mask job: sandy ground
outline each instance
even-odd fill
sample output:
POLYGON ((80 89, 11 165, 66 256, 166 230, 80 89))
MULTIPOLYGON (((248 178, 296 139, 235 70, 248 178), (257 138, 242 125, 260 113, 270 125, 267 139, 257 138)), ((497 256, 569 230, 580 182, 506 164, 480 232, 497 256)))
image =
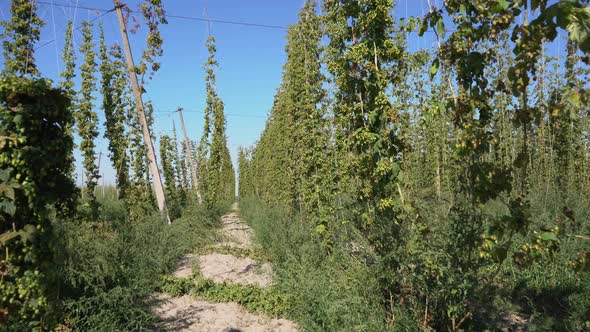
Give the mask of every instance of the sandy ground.
POLYGON ((252 244, 252 232, 251 228, 242 221, 240 219, 236 212, 232 212, 222 217, 222 233, 224 240, 217 245, 224 246, 246 248, 250 247, 252 244))
POLYGON ((212 253, 212 254, 199 256, 199 264, 201 273, 204 277, 220 283, 226 281, 246 285, 253 285, 261 287, 265 287, 271 284, 272 280, 272 270, 270 264, 266 263, 261 264, 247 257, 243 258, 225 254, 212 253))
POLYGON ((192 268, 193 264, 197 258, 197 256, 189 254, 182 258, 178 264, 177 268, 173 274, 174 277, 179 278, 187 278, 191 277, 193 273, 192 268))
POLYGON ((296 325, 290 321, 283 319, 270 319, 249 313, 245 311, 236 303, 214 303, 196 300, 187 295, 181 297, 173 298, 166 295, 160 295, 158 298, 159 303, 156 313, 163 319, 162 326, 163 331, 168 331, 231 332, 264 332, 269 331, 292 332, 298 331, 296 325))
MULTIPOLYGON (((173 297, 163 294, 156 294, 156 303, 153 310, 162 320, 160 331, 247 332, 264 332, 268 331, 291 332, 299 331, 297 325, 293 322, 283 319, 273 319, 247 312, 238 303, 214 303, 193 298, 188 295, 180 297, 173 297)), ((179 278, 188 278, 193 274, 192 266, 197 261, 201 275, 216 282, 227 282, 266 287, 272 283, 272 269, 270 263, 259 263, 247 257, 237 257, 227 254, 211 253, 204 255, 187 255, 179 262, 178 267, 173 276, 179 278)), ((239 217, 237 210, 237 205, 233 204, 232 211, 222 217, 223 226, 221 230, 222 240, 217 246, 248 248, 252 245, 252 230, 239 217)))

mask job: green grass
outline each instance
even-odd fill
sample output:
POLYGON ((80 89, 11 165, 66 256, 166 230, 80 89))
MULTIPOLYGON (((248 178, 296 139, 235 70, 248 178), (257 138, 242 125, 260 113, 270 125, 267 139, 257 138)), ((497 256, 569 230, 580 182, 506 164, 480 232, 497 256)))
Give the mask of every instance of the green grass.
POLYGON ((386 315, 382 305, 376 278, 367 265, 347 252, 344 248, 334 247, 331 253, 327 254, 310 226, 295 220, 290 220, 276 209, 268 209, 256 200, 241 200, 240 205, 242 216, 254 229, 257 243, 265 249, 272 260, 277 290, 289 300, 286 316, 293 319, 306 331, 382 331, 388 329, 385 319, 386 315))
POLYGON ((172 225, 166 225, 157 213, 146 215, 144 219, 138 222, 129 222, 122 202, 107 199, 101 201, 101 214, 97 222, 90 222, 84 219, 84 213, 80 213, 80 218, 73 220, 56 221, 54 226, 56 239, 60 239, 63 250, 59 252, 59 269, 56 273, 61 281, 59 285, 59 293, 65 324, 77 331, 118 331, 141 330, 153 325, 156 319, 149 311, 148 297, 160 286, 161 276, 173 270, 179 257, 189 251, 211 244, 214 239, 214 231, 219 225, 218 219, 222 209, 208 211, 194 207, 186 209, 182 217, 174 221, 172 225))
POLYGON ((289 314, 289 309, 290 301, 285 295, 280 293, 275 287, 262 288, 254 286, 236 284, 228 282, 216 283, 199 275, 194 275, 190 278, 176 278, 169 276, 164 276, 162 282, 160 290, 172 296, 178 296, 189 294, 213 302, 235 302, 243 306, 249 311, 254 312, 262 313, 272 317, 283 317, 289 314))
MULTIPOLYGON (((83 207, 77 219, 54 222, 56 247, 65 248, 57 253, 55 279, 60 281, 57 290, 67 326, 82 331, 107 331, 139 330, 153 326, 156 320, 149 310, 148 296, 159 289, 174 295, 191 294, 216 302, 233 301, 242 304, 247 310, 293 319, 306 331, 418 331, 424 316, 423 304, 406 296, 403 303, 388 304, 380 277, 379 258, 369 252, 361 255, 350 250, 350 243, 364 243, 354 230, 344 227, 337 243, 332 243, 329 251, 312 226, 303 222, 296 216, 287 217, 281 210, 267 208, 258 200, 244 200, 240 202, 242 217, 255 229, 256 249, 212 248, 220 216, 228 204, 211 211, 190 207, 170 226, 164 224, 156 212, 139 221, 129 222, 124 204, 105 195, 100 201, 100 215, 97 222, 87 222, 83 207), (218 252, 272 262, 276 284, 267 289, 229 284, 216 284, 199 276, 186 281, 164 276, 173 270, 178 259, 189 251, 203 253, 218 252)), ((588 244, 563 233, 559 236, 560 250, 520 270, 508 258, 493 281, 479 283, 467 296, 473 318, 461 327, 468 331, 498 330, 506 326, 504 318, 511 314, 526 318, 524 326, 528 331, 590 331, 590 273, 577 274, 566 264, 588 244)), ((411 281, 419 271, 391 271, 391 275, 416 288, 405 291, 407 295, 419 291, 430 295, 429 313, 445 321, 451 287, 464 281, 466 275, 447 261, 434 261, 446 278, 438 277, 436 285, 429 279, 411 281)), ((432 238, 414 244, 400 252, 408 266, 439 256, 439 252, 458 247, 448 242, 449 221, 445 207, 424 204, 419 212, 433 229, 432 238)), ((541 199, 533 199, 533 229, 560 221, 565 223, 558 206, 545 205, 541 199)), ((575 201, 572 205, 579 225, 564 224, 570 233, 586 234, 589 230, 590 208, 585 201, 575 201)), ((506 213, 504 206, 492 202, 485 210, 486 215, 498 217, 506 213)), ((524 240, 515 236, 513 245, 516 249, 524 240)), ((484 269, 474 272, 489 277, 490 271, 484 269)))
MULTIPOLYGON (((289 299, 288 316, 296 321, 307 331, 420 331, 426 314, 423 293, 428 295, 428 325, 450 327, 448 309, 455 305, 464 305, 465 312, 457 316, 471 315, 460 327, 466 331, 495 331, 507 327, 507 316, 523 319, 512 328, 524 328, 528 331, 590 331, 590 272, 577 273, 567 264, 581 251, 588 247, 588 243, 575 238, 571 234, 587 234, 590 229, 590 208, 586 200, 572 200, 569 206, 575 211, 577 225, 568 224, 559 205, 544 205, 542 199, 532 198, 531 230, 558 223, 564 231, 558 235, 560 247, 554 254, 541 257, 530 266, 519 269, 510 257, 501 266, 496 276, 497 264, 486 265, 467 271, 460 270, 448 257, 449 252, 461 255, 462 247, 454 242, 461 233, 452 229, 447 209, 443 206, 425 203, 420 206, 421 215, 432 230, 425 239, 412 237, 412 232, 402 234, 407 244, 395 254, 409 268, 386 271, 388 278, 408 287, 391 304, 386 301, 387 297, 379 278, 384 272, 379 269, 380 258, 370 254, 352 255, 345 244, 353 242, 363 243, 352 230, 341 229, 347 235, 339 237, 340 243, 333 243, 329 253, 311 227, 296 216, 288 218, 282 211, 264 206, 260 201, 249 199, 240 201, 242 216, 254 229, 257 241, 271 259, 276 275, 277 289, 289 299)), ((485 218, 497 218, 507 213, 505 206, 491 201, 485 208, 485 218)), ((514 237, 511 252, 519 248, 525 239, 519 235, 514 237)))
MULTIPOLYGON (((590 200, 582 195, 572 195, 566 202, 559 205, 560 200, 557 193, 550 193, 545 197, 537 191, 531 196, 533 216, 533 229, 538 229, 542 226, 549 226, 558 225, 561 231, 558 236, 559 242, 559 250, 553 254, 544 257, 530 266, 519 270, 510 260, 503 265, 498 287, 503 288, 499 293, 504 297, 504 301, 509 303, 508 308, 529 318, 526 326, 529 331, 590 331, 590 273, 586 272, 576 273, 569 264, 581 251, 588 250, 590 243, 571 236, 573 234, 590 234, 590 200), (562 206, 567 205, 574 212, 575 222, 565 217, 562 212, 562 206)), ((515 246, 520 245, 521 238, 516 240, 515 246)))

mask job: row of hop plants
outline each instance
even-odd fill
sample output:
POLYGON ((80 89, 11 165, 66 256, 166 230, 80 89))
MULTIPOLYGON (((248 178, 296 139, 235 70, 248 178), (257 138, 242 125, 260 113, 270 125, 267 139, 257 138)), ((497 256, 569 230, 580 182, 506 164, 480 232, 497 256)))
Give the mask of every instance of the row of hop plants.
MULTIPOLYGON (((133 235, 136 230, 116 223, 127 222, 131 225, 150 224, 151 216, 156 215, 146 152, 135 104, 131 94, 121 48, 117 43, 107 47, 102 26, 98 26, 98 46, 93 42, 96 38, 94 24, 85 20, 78 28, 68 21, 62 55, 63 69, 58 83, 42 78, 34 59, 35 47, 44 23, 37 14, 34 1, 12 0, 10 6, 11 18, 3 24, 4 69, 0 79, 0 289, 0 330, 49 330, 65 318, 63 310, 84 306, 76 298, 99 299, 98 288, 70 289, 72 297, 64 308, 65 287, 79 287, 85 283, 63 271, 85 270, 83 266, 75 266, 76 254, 70 250, 82 252, 93 245, 99 248, 102 242, 133 235), (122 217, 118 215, 119 202, 99 204, 95 193, 99 178, 95 140, 100 136, 101 124, 108 142, 108 155, 115 172, 117 196, 123 207, 122 217), (78 189, 75 184, 74 163, 74 135, 77 134, 83 162, 83 187, 78 189), (84 225, 90 225, 96 236, 94 244, 80 243, 80 248, 67 247, 88 230, 84 225), (77 51, 74 47, 73 32, 81 28, 82 40, 77 51), (105 122, 100 124, 97 110, 98 106, 104 113, 105 122), (95 90, 100 90, 100 105, 95 100, 95 90), (80 84, 77 90, 75 81, 78 75, 80 84), (65 235, 73 238, 60 238, 65 235)), ((216 96, 212 140, 204 139, 204 147, 200 150, 194 142, 188 152, 185 147, 179 151, 175 128, 172 137, 162 136, 160 145, 162 169, 165 180, 170 212, 176 220, 195 200, 195 190, 205 192, 206 204, 202 207, 209 211, 217 211, 220 201, 227 203, 234 200, 234 172, 228 152, 222 101, 216 96), (190 183, 188 155, 199 159, 199 165, 205 168, 200 186, 190 183)), ((140 77, 142 87, 160 67, 158 57, 162 55, 162 39, 157 26, 166 23, 165 12, 160 0, 146 0, 141 5, 141 12, 148 29, 147 46, 135 71, 140 77)), ((170 245, 161 243, 166 234, 151 237, 161 251, 181 249, 166 247, 171 245, 186 246, 175 240, 170 245)), ((148 101, 145 108, 149 128, 153 123, 153 108, 148 101)), ((193 209, 200 219, 208 221, 215 212, 202 213, 193 209)), ((83 318, 73 312, 66 315, 89 322, 92 317, 83 318)), ((159 271, 170 263, 160 264, 151 268, 159 271)), ((140 276, 127 282, 145 283, 140 276)), ((215 80, 212 66, 206 73, 215 80)), ((209 46, 213 59, 214 48, 212 39, 209 46)), ((85 308, 95 313, 101 308, 85 308)), ((203 225, 203 233, 212 225, 203 225)), ((144 315, 134 308, 134 314, 144 315)))
POLYGON ((68 167, 69 154, 74 145, 71 137, 62 129, 72 125, 73 119, 72 114, 68 112, 69 100, 61 90, 51 87, 51 82, 43 79, 30 79, 11 76, 0 79, 0 133, 1 137, 0 146, 0 181, 0 215, 1 219, 0 242, 2 253, 0 260, 1 281, 0 290, 0 321, 3 325, 19 330, 28 330, 35 326, 43 327, 48 325, 44 320, 50 313, 52 299, 57 295, 50 286, 55 277, 49 273, 56 243, 52 237, 52 218, 56 210, 61 218, 74 210, 77 191, 72 180, 65 171, 68 167))
POLYGON ((33 52, 34 43, 39 39, 40 28, 43 23, 34 12, 34 4, 23 1, 11 3, 11 20, 3 23, 4 70, 0 83, 0 246, 2 252, 0 260, 0 323, 4 326, 18 330, 29 330, 35 327, 48 326, 46 321, 51 315, 51 301, 55 296, 54 292, 48 285, 54 276, 50 274, 53 249, 51 217, 57 211, 64 216, 74 210, 76 189, 68 173, 73 145, 70 129, 74 121, 72 113, 68 111, 70 100, 62 90, 52 87, 52 81, 36 78, 40 74, 30 56, 33 52))
MULTIPOLYGON (((319 15, 314 1, 307 1, 299 14, 299 22, 289 28, 282 82, 277 92, 269 119, 257 145, 239 151, 239 198, 255 197, 313 225, 328 250, 335 244, 352 241, 348 228, 352 223, 377 258, 374 268, 380 280, 385 304, 391 317, 410 316, 417 326, 439 330, 479 329, 486 319, 481 317, 486 297, 503 294, 493 287, 510 287, 509 283, 501 284, 502 273, 519 269, 521 278, 529 269, 558 259, 577 283, 587 284, 589 271, 588 228, 590 146, 588 103, 588 29, 585 24, 590 8, 584 1, 563 1, 553 4, 543 1, 456 1, 430 7, 427 16, 393 19, 394 3, 389 0, 323 0, 319 15), (434 38, 436 49, 411 51, 407 47, 409 37, 427 33, 434 38), (548 55, 545 51, 564 29, 568 37, 565 60, 548 55)), ((581 314, 567 328, 580 329, 586 324, 581 314)))
POLYGON ((180 150, 175 123, 173 123, 172 136, 162 135, 160 143, 160 158, 166 186, 166 193, 172 213, 177 214, 181 207, 186 204, 187 199, 196 200, 202 199, 202 204, 212 209, 221 202, 227 205, 235 200, 235 173, 227 143, 226 124, 223 102, 217 93, 215 72, 219 65, 215 58, 216 50, 214 37, 210 36, 205 44, 209 52, 209 56, 204 66, 206 74, 206 87, 207 95, 204 113, 204 124, 203 133, 198 143, 187 140, 190 151, 187 151, 187 144, 182 144, 180 150), (197 165, 196 178, 192 180, 189 158, 193 159, 197 165), (198 192, 188 190, 189 182, 198 192), (198 182, 192 185, 193 180, 198 182))

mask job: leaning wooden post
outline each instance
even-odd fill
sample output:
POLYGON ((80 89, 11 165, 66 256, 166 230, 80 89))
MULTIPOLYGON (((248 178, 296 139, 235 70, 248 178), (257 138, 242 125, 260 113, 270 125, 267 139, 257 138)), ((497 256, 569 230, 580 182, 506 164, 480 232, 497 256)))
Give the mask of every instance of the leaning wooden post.
POLYGON ((167 209, 165 194, 157 162, 149 129, 144 111, 144 105, 142 99, 142 94, 138 82, 132 55, 129 43, 124 17, 121 9, 122 5, 118 0, 114 0, 115 7, 117 14, 121 32, 123 45, 126 57, 128 75, 132 84, 133 91, 136 101, 137 110, 141 127, 142 127, 143 137, 144 142, 147 149, 147 156, 150 166, 150 170, 153 180, 157 203, 160 212, 169 225, 171 223, 167 209))
POLYGON ((186 148, 189 161, 192 181, 193 185, 193 189, 195 190, 197 197, 198 203, 201 204, 202 200, 199 187, 199 181, 195 165, 191 151, 189 142, 184 123, 182 112, 182 108, 179 106, 178 111, 180 118, 181 125, 183 132, 184 140, 186 148))

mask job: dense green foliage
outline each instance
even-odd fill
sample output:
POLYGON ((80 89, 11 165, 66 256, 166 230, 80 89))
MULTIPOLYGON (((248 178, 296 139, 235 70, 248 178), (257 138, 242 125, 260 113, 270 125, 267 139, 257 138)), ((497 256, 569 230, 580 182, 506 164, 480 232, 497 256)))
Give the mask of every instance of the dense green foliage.
POLYGON ((10 21, 3 21, 2 24, 4 31, 2 35, 2 43, 5 69, 4 67, 3 75, 16 75, 22 77, 28 74, 32 76, 39 76, 34 57, 34 48, 35 42, 39 40, 41 29, 44 23, 37 14, 35 2, 26 0, 17 0, 11 1, 10 10, 11 16, 10 21))
POLYGON ((125 331, 147 329, 157 322, 150 310, 153 300, 150 295, 161 286, 160 276, 170 272, 175 266, 178 259, 189 250, 209 244, 214 240, 213 233, 220 212, 210 212, 195 207, 185 210, 185 215, 169 226, 162 223, 160 216, 155 211, 138 222, 129 222, 126 211, 119 201, 101 201, 103 212, 99 218, 100 222, 91 227, 85 222, 73 222, 59 223, 57 234, 68 240, 63 249, 63 254, 66 258, 63 268, 61 301, 63 302, 66 321, 68 325, 78 330, 91 331, 125 331))
POLYGON ((142 60, 139 66, 137 66, 137 72, 143 76, 148 73, 150 80, 154 73, 159 70, 160 64, 157 60, 157 58, 163 55, 163 39, 159 30, 159 24, 167 24, 165 13, 162 0, 146 0, 141 3, 141 12, 149 30, 146 40, 146 48, 142 53, 142 60))
MULTIPOLYGON (((587 55, 576 50, 587 51, 588 35, 584 21, 590 8, 576 1, 563 1, 550 6, 544 1, 446 1, 440 9, 431 6, 429 14, 420 19, 410 18, 397 22, 392 18, 393 0, 323 1, 323 23, 316 18, 314 1, 307 1, 299 16, 299 22, 289 28, 286 64, 269 120, 257 146, 239 151, 240 202, 255 198, 305 224, 307 232, 314 228, 320 258, 359 262, 376 283, 364 288, 382 293, 375 303, 383 309, 381 329, 494 330, 503 327, 560 330, 583 330, 589 323, 588 284, 589 182, 587 167, 590 161, 587 55), (434 52, 405 50, 407 34, 417 29, 420 35, 431 29, 439 46, 434 52), (555 39, 558 28, 569 30, 566 60, 545 55, 545 45, 555 39), (321 88, 333 88, 326 104, 321 88), (559 301, 565 309, 551 308, 550 301, 559 301), (367 252, 361 259, 353 258, 356 251, 367 252), (338 256, 342 247, 349 256, 338 256), (314 136, 313 141, 305 141, 305 135, 314 136)), ((272 235, 292 237, 291 228, 280 225, 272 235)), ((305 325, 317 330, 315 320, 305 325)))
POLYGON ((166 135, 162 135, 160 142, 160 159, 165 185, 165 191, 168 202, 168 207, 169 213, 172 218, 176 218, 180 215, 180 211, 186 206, 187 202, 182 183, 180 178, 181 174, 180 164, 178 152, 178 144, 176 138, 166 135))
POLYGON ((96 87, 96 80, 94 74, 96 70, 95 53, 94 48, 92 28, 92 24, 85 20, 82 24, 83 41, 80 47, 80 51, 84 57, 84 62, 80 68, 82 80, 77 108, 75 113, 78 133, 81 138, 80 148, 83 155, 83 162, 85 174, 85 194, 92 210, 96 213, 97 209, 95 194, 95 190, 100 176, 96 162, 95 145, 94 141, 98 136, 98 116, 94 110, 93 101, 95 98, 92 94, 96 87))
POLYGON ((51 87, 51 82, 42 79, 34 80, 10 76, 0 80, 0 248, 2 253, 0 259, 0 326, 6 324, 14 329, 23 331, 38 327, 48 327, 57 289, 49 286, 56 283, 60 277, 54 273, 52 264, 57 245, 52 239, 52 219, 58 210, 60 216, 72 208, 76 189, 67 172, 70 152, 73 147, 72 137, 62 129, 72 125, 73 119, 69 107, 69 100, 62 91, 51 87))
MULTIPOLYGON (((130 207, 130 220, 141 220, 146 213, 151 213, 155 207, 153 204, 154 200, 153 194, 151 190, 151 186, 148 169, 147 149, 143 143, 142 129, 139 123, 139 117, 135 109, 135 103, 131 101, 132 97, 127 92, 128 100, 131 106, 127 114, 129 123, 128 142, 128 155, 130 158, 130 167, 131 187, 129 191, 128 200, 130 207)), ((148 126, 151 127, 151 104, 147 103, 145 110, 148 121, 148 126)))
POLYGON ((178 202, 184 208, 188 202, 188 189, 190 188, 188 180, 187 175, 190 172, 187 168, 187 164, 190 162, 182 156, 179 150, 179 145, 180 143, 178 139, 175 122, 173 122, 172 134, 171 141, 171 149, 170 153, 173 161, 174 167, 174 181, 176 185, 176 194, 178 202))
POLYGON ((206 106, 204 113, 204 129, 197 150, 197 156, 199 183, 199 189, 202 194, 205 204, 211 206, 220 201, 231 202, 235 199, 235 173, 227 146, 226 125, 223 102, 217 93, 215 69, 220 66, 215 58, 216 49, 214 36, 208 37, 206 46, 209 52, 209 56, 207 61, 204 66, 206 74, 206 89, 207 93, 206 106))
POLYGON ((348 232, 348 237, 355 240, 353 247, 343 242, 333 245, 329 253, 325 249, 322 236, 316 232, 313 224, 307 223, 289 214, 284 209, 270 208, 257 199, 240 199, 240 210, 242 215, 254 229, 256 240, 272 261, 276 291, 289 301, 284 314, 299 323, 304 330, 317 331, 382 331, 386 329, 385 312, 380 295, 378 280, 371 270, 364 262, 368 259, 374 259, 374 255, 363 249, 364 245, 362 237, 351 227, 342 227, 343 231, 348 232))
POLYGON ((141 217, 130 221, 129 202, 119 201, 115 194, 109 199, 97 199, 99 215, 83 206, 74 214, 75 205, 76 190, 67 170, 73 143, 71 136, 64 129, 74 121, 68 99, 59 89, 51 89, 48 81, 41 80, 35 81, 13 77, 2 78, 0 92, 2 125, 0 129, 0 163, 2 167, 0 193, 1 219, 2 278, 0 310, 0 329, 26 331, 35 329, 49 330, 58 322, 76 330, 105 331, 144 329, 157 323, 150 309, 150 295, 160 287, 160 275, 167 273, 174 267, 178 258, 189 250, 211 244, 220 212, 228 206, 216 206, 210 209, 192 207, 184 209, 172 226, 164 225, 150 202, 139 202, 145 206, 150 206, 141 217))
MULTIPOLYGON (((4 70, 0 82, 0 252, 0 331, 44 331, 53 330, 112 331, 145 330, 158 323, 150 309, 153 304, 153 293, 162 286, 161 276, 171 271, 181 254, 211 244, 220 213, 229 206, 214 202, 206 207, 186 204, 182 174, 186 172, 186 163, 178 153, 176 135, 162 140, 166 158, 164 172, 170 173, 169 194, 175 203, 174 225, 164 225, 154 205, 145 146, 125 73, 121 50, 117 44, 108 49, 101 26, 97 59, 93 39, 93 24, 82 22, 82 39, 79 50, 83 60, 77 74, 72 21, 68 22, 62 56, 64 67, 58 89, 49 80, 20 78, 24 76, 40 76, 32 55, 43 23, 36 14, 35 2, 14 0, 11 6, 12 20, 3 23, 4 70), (98 132, 98 115, 95 110, 96 68, 100 70, 101 105, 105 118, 105 136, 108 140, 109 157, 116 172, 116 188, 98 187, 98 167, 94 150, 98 132), (73 131, 75 118, 79 136, 86 181, 85 194, 81 197, 74 184, 73 131), (78 74, 81 78, 78 90, 75 79, 78 74)), ((149 26, 148 49, 144 55, 143 73, 147 72, 147 63, 151 63, 152 73, 159 65, 154 59, 162 53, 162 40, 157 29, 158 24, 166 22, 161 1, 149 0, 141 7, 149 26)), ((153 108, 148 101, 145 109, 149 127, 153 124, 153 108)))
POLYGON ((299 16, 302 22, 289 30, 287 38, 287 62, 284 67, 283 82, 276 95, 267 128, 261 137, 255 151, 257 164, 247 171, 244 163, 247 152, 241 150, 239 158, 242 172, 252 172, 241 179, 243 183, 239 190, 248 190, 245 181, 252 181, 251 185, 257 184, 258 195, 274 205, 280 205, 292 211, 296 209, 309 214, 319 226, 326 227, 329 211, 327 202, 330 196, 329 189, 334 178, 326 177, 327 149, 329 134, 325 119, 325 92, 322 86, 323 82, 319 59, 321 32, 319 26, 319 17, 315 15, 312 3, 306 3, 299 16))
MULTIPOLYGON (((77 95, 76 95, 74 79, 76 75, 75 70, 76 66, 75 61, 76 60, 73 42, 73 24, 71 20, 68 20, 65 36, 64 48, 62 52, 62 61, 64 64, 64 69, 60 74, 61 80, 59 84, 70 100, 70 112, 73 113, 76 108, 77 95)), ((73 151, 70 151, 68 158, 69 158, 67 173, 72 177, 74 177, 74 161, 73 151)), ((73 127, 74 123, 71 123, 63 129, 73 138, 73 127)))
POLYGON ((116 181, 119 197, 125 200, 129 185, 127 147, 126 125, 127 101, 125 97, 127 81, 120 47, 116 44, 112 46, 110 52, 107 51, 107 47, 105 43, 103 30, 101 24, 100 29, 100 61, 102 106, 105 116, 105 136, 109 142, 108 146, 110 159, 113 167, 116 171, 116 181))

